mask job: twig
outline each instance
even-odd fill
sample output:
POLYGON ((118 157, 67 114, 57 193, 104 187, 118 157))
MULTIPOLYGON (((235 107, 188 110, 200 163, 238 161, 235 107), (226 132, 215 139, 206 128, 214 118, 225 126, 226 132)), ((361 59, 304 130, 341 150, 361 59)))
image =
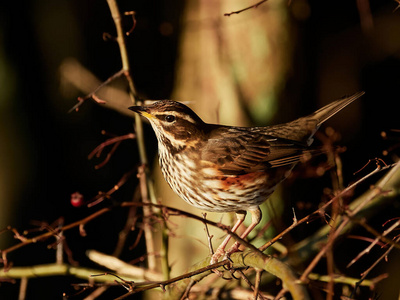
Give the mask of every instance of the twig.
POLYGON ((257 8, 257 7, 265 2, 269 1, 267 0, 263 0, 259 1, 259 2, 255 4, 240 10, 234 11, 233 11, 230 13, 225 13, 224 16, 228 16, 228 17, 234 14, 238 14, 242 12, 246 11, 253 8, 257 8))
MULTIPOLYGON (((323 211, 335 201, 346 194, 360 184, 369 178, 376 174, 380 172, 394 167, 399 169, 400 164, 393 164, 381 168, 377 168, 371 172, 341 191, 341 192, 315 211, 307 216, 299 220, 295 220, 292 225, 287 228, 268 242, 259 248, 260 251, 263 251, 269 247, 274 243, 280 239, 294 228, 301 224, 309 221, 313 215, 318 214, 323 211)), ((392 176, 385 176, 385 178, 388 177, 385 182, 392 176)), ((356 210, 358 211, 366 205, 361 205, 363 206, 356 210)), ((376 196, 375 194, 371 198, 376 196)))
POLYGON ((115 185, 108 191, 104 193, 105 192, 101 192, 92 200, 87 205, 89 208, 94 206, 103 201, 105 199, 103 198, 108 198, 124 184, 126 183, 126 182, 129 178, 134 172, 134 170, 132 170, 130 171, 125 173, 115 185))
MULTIPOLYGON (((138 202, 123 202, 118 205, 116 203, 114 206, 110 207, 103 208, 96 212, 82 219, 59 228, 59 231, 66 231, 78 227, 80 227, 86 224, 100 216, 112 210, 112 208, 119 207, 134 207, 151 206, 159 209, 163 208, 181 216, 185 216, 194 219, 212 226, 217 227, 223 230, 229 234, 235 239, 239 241, 243 245, 256 249, 255 247, 251 245, 246 241, 242 239, 236 234, 231 232, 228 226, 223 225, 223 224, 211 221, 190 213, 174 208, 158 204, 138 202)), ((47 239, 49 237, 54 236, 55 233, 54 230, 43 233, 31 238, 27 238, 20 235, 20 243, 0 251, 2 252, 3 263, 6 267, 8 265, 7 258, 7 254, 18 249, 30 244, 35 243, 39 241, 47 239)), ((14 233, 17 232, 18 233, 15 229, 10 228, 14 233)), ((126 176, 122 176, 124 177, 119 181, 123 181, 126 176)))
POLYGON ((191 280, 187 286, 184 293, 180 299, 180 300, 184 300, 189 299, 190 289, 191 291, 192 287, 196 284, 196 281, 192 280, 191 280))
POLYGON ((381 236, 376 237, 376 239, 367 247, 356 256, 346 267, 348 268, 351 266, 363 256, 366 254, 368 254, 375 245, 379 242, 382 237, 386 237, 388 233, 392 232, 393 230, 399 226, 400 222, 400 220, 396 221, 391 227, 383 232, 381 236))
MULTIPOLYGON (((7 258, 7 254, 29 244, 35 243, 41 240, 43 240, 54 235, 54 231, 50 231, 45 233, 44 233, 32 238, 28 238, 24 239, 24 241, 20 243, 3 250, 1 250, 3 262, 4 266, 6 267, 8 263, 7 258)), ((59 230, 65 231, 79 226, 87 223, 91 221, 101 215, 111 210, 110 208, 104 208, 88 216, 83 219, 64 226, 59 230)))
MULTIPOLYGON (((285 234, 289 232, 299 224, 299 222, 296 217, 294 208, 292 208, 293 212, 293 223, 287 228, 283 231, 268 242, 259 248, 260 251, 263 251, 270 247, 273 244, 283 237, 285 234)), ((308 217, 306 217, 301 220, 302 221, 301 223, 305 222, 308 217)))
POLYGON ((26 295, 28 283, 28 278, 24 277, 22 279, 21 277, 20 284, 18 300, 22 300, 26 299, 26 295))
MULTIPOLYGON (((265 299, 261 294, 259 290, 259 286, 261 278, 260 275, 263 270, 261 268, 261 270, 257 268, 256 270, 256 274, 255 285, 253 285, 246 275, 245 275, 243 271, 239 269, 238 270, 234 270, 234 268, 232 271, 239 273, 240 276, 246 283, 251 289, 253 292, 253 299, 256 300, 260 297, 260 300, 265 300, 265 299)), ((234 277, 232 272, 232 276, 236 279, 237 279, 235 276, 234 277)))
MULTIPOLYGON (((336 194, 343 190, 342 165, 339 155, 332 151, 328 151, 328 159, 334 160, 336 168, 331 169, 330 174, 332 179, 333 193, 336 194)), ((334 274, 335 276, 334 267, 334 262, 333 251, 332 247, 329 247, 326 252, 326 257, 327 271, 330 279, 327 284, 327 300, 333 300, 334 294, 334 274)), ((341 213, 340 208, 343 204, 343 200, 340 196, 338 199, 339 200, 332 203, 332 217, 329 223, 330 231, 328 236, 328 240, 332 238, 333 239, 336 228, 339 223, 339 219, 338 217, 341 213)), ((329 147, 330 149, 333 147, 329 147)))
MULTIPOLYGON (((90 294, 83 299, 86 300, 94 300, 101 296, 109 287, 110 286, 105 285, 97 287, 91 294, 90 294)), ((82 291, 83 291, 86 289, 84 288, 82 291)))
MULTIPOLYGON (((64 236, 63 238, 63 233, 61 230, 57 236, 58 240, 58 241, 56 249, 56 263, 61 264, 63 263, 64 243, 63 242, 64 236)), ((59 220, 58 229, 62 228, 62 226, 64 222, 63 218, 62 218, 59 220)))
POLYGON ((129 16, 129 15, 132 16, 132 20, 133 22, 132 26, 129 31, 126 32, 126 35, 129 36, 134 30, 136 26, 136 12, 134 11, 128 11, 130 12, 125 12, 124 15, 129 16))
MULTIPOLYGON (((394 245, 391 245, 387 251, 379 258, 365 271, 361 274, 363 276, 359 279, 361 280, 356 284, 355 288, 352 293, 351 297, 355 294, 358 288, 365 279, 366 277, 378 263, 382 260, 387 257, 387 256, 391 251, 394 247, 394 245)), ((398 237, 395 241, 395 243, 399 243, 400 241, 400 237, 398 237)))
MULTIPOLYGON (((149 203, 127 202, 123 202, 118 206, 122 207, 141 206, 153 206, 160 209, 163 208, 173 213, 192 218, 212 226, 220 228, 229 234, 240 243, 248 247, 254 247, 230 231, 229 227, 219 223, 211 221, 190 213, 174 208, 158 204, 149 203)), ((24 236, 20 243, 10 247, 1 251, 4 265, 8 266, 7 258, 7 254, 27 245, 43 240, 54 235, 54 232, 47 232, 31 238, 25 238, 24 236)), ((102 215, 107 212, 111 211, 112 207, 106 207, 82 219, 64 226, 59 230, 65 231, 85 224, 102 215)), ((308 220, 308 216, 292 224, 293 225, 260 248, 265 249, 274 242, 279 239, 299 222, 303 223, 308 220)), ((393 175, 397 173, 400 167, 399 163, 394 165, 388 166, 381 169, 379 171, 385 170, 395 166, 385 177, 383 183, 386 184, 393 175)), ((337 197, 358 185, 358 184, 371 176, 371 173, 353 184, 336 196, 337 197)), ((394 183, 390 184, 398 184, 398 178, 396 178, 394 183)), ((334 197, 330 202, 330 203, 336 199, 334 197)), ((313 213, 319 212, 317 211, 313 213)))
POLYGON ((254 288, 254 300, 257 300, 260 295, 260 299, 264 300, 264 297, 261 295, 260 290, 261 276, 263 271, 258 269, 256 269, 255 287, 254 288))
MULTIPOLYGON (((212 246, 212 241, 213 235, 210 235, 207 223, 204 223, 205 228, 203 229, 205 230, 208 242, 208 245, 210 252, 211 257, 214 253, 213 244, 212 246)), ((206 213, 203 213, 203 218, 206 219, 207 215, 206 213)))
MULTIPOLYGON (((335 275, 332 279, 332 276, 328 275, 321 275, 314 273, 310 273, 308 277, 310 280, 324 282, 328 282, 332 280, 336 283, 344 284, 354 286, 359 282, 359 279, 357 278, 348 277, 340 275, 335 275)), ((380 276, 376 279, 374 279, 366 280, 359 285, 363 286, 367 286, 371 288, 371 289, 374 288, 375 284, 386 277, 382 277, 380 276)))
POLYGON ((87 95, 83 97, 78 97, 78 103, 73 106, 68 112, 69 113, 70 113, 75 110, 76 112, 79 108, 87 99, 92 98, 97 102, 100 103, 102 103, 96 95, 97 92, 102 88, 117 78, 118 78, 124 74, 124 70, 121 70, 111 76, 106 80, 96 87, 96 89, 87 95))
MULTIPOLYGON (((352 218, 345 217, 342 222, 337 228, 335 232, 329 238, 327 242, 324 247, 320 250, 306 269, 300 278, 301 281, 306 282, 307 276, 309 274, 331 246, 336 239, 341 233, 348 224, 352 218)), ((392 173, 396 172, 400 165, 398 163, 391 171, 388 175, 384 177, 373 191, 371 191, 370 195, 360 202, 354 210, 349 213, 350 216, 354 216, 355 213, 358 212, 373 199, 381 193, 381 191, 385 185, 394 174, 392 173)), ((377 167, 376 169, 359 180, 340 193, 339 195, 335 197, 330 201, 328 203, 342 195, 345 190, 348 190, 360 182, 379 172, 383 169, 389 167, 389 166, 383 168, 377 167)))
POLYGON ((105 254, 94 250, 88 250, 86 254, 90 260, 94 261, 94 262, 107 268, 110 270, 118 272, 119 276, 124 276, 132 278, 141 278, 142 280, 161 281, 162 277, 160 273, 152 271, 152 270, 134 266, 123 261, 114 256, 105 254))
MULTIPOLYGON (((368 204, 363 209, 358 212, 357 217, 359 218, 364 217, 368 218, 374 215, 382 209, 399 194, 400 190, 400 171, 399 173, 400 164, 398 163, 382 168, 383 171, 391 168, 382 178, 378 183, 379 185, 384 180, 386 181, 384 188, 391 191, 390 193, 378 194, 373 201, 368 200, 368 204)), ((297 258, 295 259, 289 257, 287 263, 293 266, 297 266, 302 262, 304 262, 314 256, 320 249, 319 245, 325 244, 331 226, 325 225, 318 230, 317 232, 291 247, 291 252, 297 252, 298 254, 297 258)), ((354 209, 371 197, 375 196, 376 189, 367 191, 352 201, 349 205, 349 209, 354 209)), ((354 222, 348 222, 341 234, 343 234, 348 231, 358 223, 354 222)), ((337 221, 340 221, 345 217, 339 216, 337 221)), ((355 217, 346 216, 352 220, 355 220, 355 217)), ((360 183, 361 179, 357 182, 360 183)))
POLYGON ((289 291, 285 288, 282 288, 274 298, 274 300, 277 300, 284 299, 284 295, 289 291))
POLYGON ((195 270, 181 275, 168 280, 158 282, 154 282, 150 283, 144 282, 145 283, 137 282, 135 284, 135 290, 116 299, 124 299, 134 293, 136 293, 160 287, 160 286, 164 287, 171 284, 182 280, 183 279, 187 279, 200 274, 208 272, 210 274, 212 269, 218 268, 225 265, 229 265, 231 262, 226 259, 220 262, 200 268, 197 268, 198 265, 195 266, 195 270))
POLYGON ((381 241, 387 244, 393 245, 398 249, 400 249, 400 245, 395 243, 394 242, 394 241, 386 237, 383 237, 381 233, 376 230, 366 223, 366 221, 364 218, 360 220, 354 219, 353 218, 353 222, 356 223, 365 228, 365 229, 376 237, 379 237, 381 241))
MULTIPOLYGON (((118 257, 120 256, 123 250, 123 248, 126 242, 126 240, 130 232, 134 230, 136 223, 138 219, 137 212, 137 208, 132 206, 129 210, 125 224, 124 228, 119 232, 118 239, 116 246, 113 253, 113 256, 118 257)), ((138 244, 143 232, 143 228, 140 228, 133 246, 129 247, 130 250, 135 248, 137 244, 138 244)), ((133 201, 138 200, 135 196, 138 194, 136 189, 134 193, 133 201)))
MULTIPOLYGON (((99 274, 105 272, 101 270, 79 267, 72 266, 67 264, 59 264, 54 263, 48 264, 37 265, 26 267, 14 267, 8 271, 0 270, 0 278, 32 278, 54 276, 74 276, 82 279, 87 280, 94 274, 99 274)), ((114 280, 110 280, 110 278, 106 276, 101 276, 92 279, 98 282, 113 282, 114 280)), ((131 277, 125 276, 124 280, 134 281, 143 280, 143 278, 135 277, 131 277)))
POLYGON ((88 155, 88 160, 92 159, 95 155, 99 157, 104 148, 109 145, 114 144, 114 145, 111 150, 107 155, 103 162, 95 166, 95 169, 98 169, 102 167, 108 162, 115 151, 120 144, 123 140, 131 139, 135 139, 135 134, 131 133, 128 134, 112 138, 109 139, 102 143, 98 146, 88 155))
MULTIPOLYGON (((141 194, 143 204, 144 203, 150 203, 148 195, 148 191, 146 183, 147 183, 145 170, 145 166, 141 165, 138 169, 138 173, 139 183, 141 194)), ((145 236, 147 251, 149 253, 155 253, 155 248, 152 230, 148 222, 145 222, 144 227, 145 236)), ((143 207, 143 211, 145 218, 153 215, 152 207, 146 205, 143 207)), ((156 265, 157 267, 156 261, 154 256, 150 256, 148 260, 149 269, 156 270, 156 265)))

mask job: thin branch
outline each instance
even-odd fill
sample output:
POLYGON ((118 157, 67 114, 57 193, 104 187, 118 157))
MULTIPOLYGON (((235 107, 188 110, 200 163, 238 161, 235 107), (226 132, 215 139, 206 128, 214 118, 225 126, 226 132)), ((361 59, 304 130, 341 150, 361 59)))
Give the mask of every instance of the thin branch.
MULTIPOLYGON (((379 168, 377 168, 368 174, 358 180, 344 189, 338 194, 315 211, 314 212, 299 220, 295 220, 292 225, 287 228, 268 242, 259 248, 262 251, 266 250, 269 247, 274 243, 280 239, 294 228, 303 223, 307 222, 311 219, 313 215, 320 214, 321 211, 325 211, 327 207, 331 205, 335 201, 342 197, 352 190, 361 183, 376 174, 382 171, 387 170, 392 168, 397 170, 400 166, 400 163, 394 164, 379 168)), ((387 178, 385 182, 391 178, 395 171, 391 171, 391 176, 386 176, 383 178, 387 178)), ((357 212, 366 205, 361 206, 357 205, 357 212)), ((374 191, 371 199, 378 195, 374 191)))
POLYGON ((160 273, 152 271, 152 270, 134 266, 123 261, 114 256, 104 254, 95 250, 88 250, 86 254, 90 260, 94 261, 98 264, 103 266, 110 270, 117 272, 121 276, 133 278, 141 278, 142 280, 161 281, 162 277, 160 273))
POLYGON ((112 155, 113 155, 117 148, 123 140, 131 139, 135 139, 135 134, 131 133, 128 134, 112 138, 109 139, 102 143, 98 146, 88 155, 88 160, 92 159, 95 155, 99 157, 101 153, 106 146, 114 144, 111 150, 107 155, 103 162, 95 166, 95 169, 98 169, 104 166, 110 159, 112 155))
MULTIPOLYGON (((118 257, 120 256, 126 243, 127 238, 130 232, 131 232, 135 229, 137 220, 138 220, 137 212, 137 208, 135 207, 131 207, 128 212, 127 217, 124 228, 119 232, 118 239, 116 246, 113 253, 113 256, 118 257)), ((136 240, 133 246, 129 247, 130 250, 134 249, 137 245, 139 241, 142 236, 143 230, 141 227, 137 235, 136 240)), ((135 189, 134 195, 133 197, 133 201, 138 201, 138 189, 135 189)))
MULTIPOLYGON (((348 217, 344 217, 343 221, 337 228, 335 232, 329 238, 327 242, 324 247, 320 250, 306 269, 300 278, 301 281, 306 282, 308 275, 314 268, 317 264, 334 242, 351 220, 352 219, 348 217)), ((398 169, 400 164, 398 164, 387 174, 387 176, 383 177, 376 187, 372 190, 368 196, 363 199, 349 215, 354 216, 355 212, 358 212, 373 199, 380 194, 386 184, 391 178, 398 169)), ((373 171, 355 183, 360 183, 360 180, 364 180, 369 177, 383 169, 378 167, 373 171)), ((354 184, 347 188, 348 189, 354 185, 354 184)), ((343 194, 343 190, 339 195, 343 194)), ((334 197, 337 198, 338 196, 334 197)))
POLYGON ((26 295, 28 283, 28 279, 27 277, 23 277, 22 279, 21 277, 20 284, 18 300, 22 300, 26 299, 26 295))
POLYGON ((228 16, 228 17, 234 14, 238 14, 242 12, 246 11, 253 8, 256 8, 265 2, 269 1, 267 0, 263 0, 259 1, 259 2, 255 4, 240 10, 229 12, 231 13, 225 13, 224 16, 228 16))
POLYGON ((126 32, 126 35, 129 36, 133 32, 135 28, 137 23, 136 20, 136 12, 134 11, 129 11, 124 13, 125 16, 132 16, 132 26, 129 31, 126 32))
MULTIPOLYGON (((210 250, 210 252, 211 257, 214 253, 213 244, 212 246, 212 241, 213 235, 210 235, 207 223, 204 223, 205 228, 204 229, 207 237, 209 252, 210 250)), ((203 218, 206 219, 207 215, 206 213, 203 213, 203 218)))
MULTIPOLYGON (((310 273, 308 277, 310 280, 324 282, 328 282, 332 280, 336 283, 349 285, 354 286, 356 286, 360 279, 356 278, 348 277, 340 275, 335 275, 333 278, 329 275, 321 275, 314 273, 310 273)), ((366 280, 361 283, 360 282, 360 286, 365 286, 370 287, 372 290, 377 282, 377 281, 370 279, 372 280, 366 280)), ((379 278, 379 280, 380 280, 384 278, 379 278)))
MULTIPOLYGON (((159 209, 165 209, 172 213, 191 218, 215 227, 217 227, 229 234, 238 242, 247 247, 254 250, 255 247, 239 237, 238 235, 230 231, 230 227, 220 223, 214 222, 204 218, 179 209, 159 204, 136 202, 123 202, 113 207, 129 207, 134 206, 138 207, 143 206, 152 206, 159 209)), ((9 253, 27 245, 43 240, 54 235, 54 232, 47 232, 31 238, 23 237, 22 242, 1 251, 4 265, 7 265, 7 260, 6 255, 9 253)), ((338 195, 329 201, 325 206, 333 201, 347 191, 350 190, 377 172, 389 169, 394 166, 390 172, 384 177, 384 184, 387 184, 393 175, 397 173, 400 166, 400 164, 394 164, 375 171, 365 176, 344 190, 338 195)), ((112 207, 106 207, 82 219, 64 226, 59 230, 65 231, 88 223, 94 219, 112 210, 112 207)), ((303 223, 308 220, 309 216, 308 216, 298 221, 295 220, 292 225, 269 242, 259 248, 262 251, 281 238, 299 223, 303 223)), ((390 184, 398 184, 399 178, 395 178, 395 182, 390 184)), ((360 196, 360 198, 364 198, 366 196, 360 196)), ((374 192, 372 196, 376 196, 374 192)), ((371 194, 373 191, 369 191, 371 194)), ((367 196, 371 198, 371 195, 367 196)), ((317 211, 313 213, 319 212, 317 211)))
POLYGON ((94 206, 101 202, 106 198, 110 198, 111 195, 116 191, 123 185, 126 183, 129 178, 134 172, 134 170, 132 170, 130 171, 125 173, 116 184, 114 184, 112 188, 108 191, 106 192, 99 192, 99 194, 86 205, 89 207, 89 208, 94 206))
MULTIPOLYGON (((5 267, 8 265, 7 256, 7 254, 20 248, 25 246, 48 238, 54 235, 54 231, 50 231, 45 233, 44 233, 32 238, 28 238, 24 239, 24 241, 20 243, 10 247, 3 250, 1 250, 2 255, 3 263, 5 267)), ((64 226, 59 230, 65 231, 80 226, 89 222, 101 215, 111 210, 111 208, 104 208, 80 220, 64 226)))
POLYGON ((96 89, 87 95, 83 97, 78 97, 78 103, 73 106, 68 112, 69 113, 70 113, 75 110, 76 112, 79 108, 86 100, 91 98, 95 100, 96 102, 101 103, 103 102, 101 101, 97 101, 99 100, 96 94, 100 89, 107 85, 111 82, 117 78, 118 78, 123 75, 124 75, 124 70, 121 70, 111 76, 106 80, 96 87, 96 89))
MULTIPOLYGON (((108 276, 90 277, 95 274, 105 273, 101 270, 79 267, 72 266, 67 264, 60 264, 55 263, 51 264, 45 264, 26 267, 14 267, 8 271, 0 270, 0 278, 35 278, 39 277, 60 276, 74 276, 86 280, 90 278, 97 282, 107 282, 111 283, 115 281, 108 276)), ((137 277, 133 277, 125 276, 125 280, 133 281, 142 280, 144 278, 137 277)))
POLYGON ((380 241, 382 237, 385 237, 391 232, 399 226, 400 222, 400 220, 396 221, 391 227, 383 232, 381 236, 377 236, 375 240, 367 247, 356 256, 346 267, 347 268, 348 268, 356 262, 363 256, 369 253, 376 244, 380 241))
MULTIPOLYGON (((391 245, 387 251, 381 255, 381 257, 376 260, 368 269, 361 274, 362 276, 360 279, 359 283, 358 281, 354 289, 352 295, 355 294, 358 288, 365 279, 368 274, 375 268, 377 264, 385 258, 387 258, 388 255, 394 247, 394 245, 391 245)), ((399 243, 400 241, 400 237, 398 237, 395 241, 395 243, 399 243)))
MULTIPOLYGON (((138 169, 139 186, 141 191, 142 203, 150 203, 147 186, 147 179, 145 171, 146 166, 142 165, 138 169)), ((144 225, 144 229, 147 251, 149 253, 155 253, 155 248, 154 239, 152 229, 149 223, 145 221, 144 225)), ((151 217, 153 214, 152 206, 144 205, 143 210, 144 216, 147 218, 151 217)), ((148 260, 149 269, 156 270, 157 264, 154 256, 150 256, 148 260)))
POLYGON ((365 229, 376 237, 380 237, 378 238, 383 242, 387 244, 393 245, 398 249, 400 249, 400 245, 395 243, 394 241, 386 237, 382 236, 382 234, 366 223, 366 222, 365 218, 361 219, 362 220, 353 219, 353 222, 356 223, 365 228, 365 229))

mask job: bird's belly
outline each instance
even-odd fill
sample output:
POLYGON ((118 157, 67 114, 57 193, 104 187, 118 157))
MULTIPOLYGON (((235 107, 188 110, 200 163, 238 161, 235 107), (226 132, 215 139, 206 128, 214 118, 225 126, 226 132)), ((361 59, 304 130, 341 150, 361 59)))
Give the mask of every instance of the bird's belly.
POLYGON ((190 204, 202 210, 218 212, 230 212, 255 208, 265 201, 272 194, 275 189, 277 184, 287 177, 290 169, 285 169, 277 168, 263 171, 248 173, 241 175, 224 175, 218 169, 212 168, 203 168, 189 162, 191 160, 174 159, 165 164, 165 159, 160 155, 160 164, 164 177, 172 189, 182 198, 190 204))

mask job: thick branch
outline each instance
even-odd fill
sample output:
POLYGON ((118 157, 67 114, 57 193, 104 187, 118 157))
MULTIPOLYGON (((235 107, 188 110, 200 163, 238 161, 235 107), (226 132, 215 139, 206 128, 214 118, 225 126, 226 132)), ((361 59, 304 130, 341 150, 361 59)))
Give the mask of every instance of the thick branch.
MULTIPOLYGON (((3 270, 0 270, 0 278, 34 278, 39 277, 62 276, 74 276, 82 279, 87 280, 91 279, 97 282, 103 282, 114 283, 116 278, 110 275, 99 276, 91 277, 94 275, 100 274, 104 274, 103 270, 92 269, 80 267, 76 267, 66 264, 47 264, 25 267, 13 267, 7 271, 3 270)), ((124 279, 130 281, 134 281, 143 280, 143 278, 139 277, 126 276, 124 279)))
MULTIPOLYGON (((264 270, 269 273, 281 279, 284 287, 291 293, 293 299, 298 300, 310 299, 305 286, 298 283, 297 277, 291 268, 286 264, 275 258, 264 255, 260 255, 259 252, 247 251, 248 252, 233 253, 230 258, 233 262, 233 268, 242 268, 251 267, 264 270)), ((169 286, 164 296, 164 300, 171 299, 180 299, 184 293, 188 285, 201 280, 205 277, 211 274, 210 269, 209 271, 187 278, 169 286)), ((209 264, 209 258, 207 258, 190 268, 193 270, 201 269, 209 264)), ((220 268, 222 272, 224 269, 220 268)))

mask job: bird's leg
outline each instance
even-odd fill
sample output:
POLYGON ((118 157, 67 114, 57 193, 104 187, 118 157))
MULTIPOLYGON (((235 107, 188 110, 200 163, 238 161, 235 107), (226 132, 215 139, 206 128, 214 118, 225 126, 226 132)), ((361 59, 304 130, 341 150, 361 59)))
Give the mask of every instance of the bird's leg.
MULTIPOLYGON (((225 249, 227 245, 231 238, 231 235, 228 234, 224 240, 219 246, 214 253, 211 259, 210 264, 212 264, 216 263, 221 256, 225 255, 225 249)), ((236 231, 244 221, 246 215, 246 211, 239 211, 237 212, 236 213, 237 220, 236 222, 231 230, 231 232, 236 232, 236 231)))
MULTIPOLYGON (((258 206, 256 210, 250 210, 250 211, 252 217, 252 221, 251 223, 245 231, 240 237, 243 239, 245 239, 252 230, 260 223, 262 216, 261 210, 258 206)), ((227 252, 226 255, 228 257, 233 253, 238 251, 240 246, 240 243, 236 241, 227 252)))

